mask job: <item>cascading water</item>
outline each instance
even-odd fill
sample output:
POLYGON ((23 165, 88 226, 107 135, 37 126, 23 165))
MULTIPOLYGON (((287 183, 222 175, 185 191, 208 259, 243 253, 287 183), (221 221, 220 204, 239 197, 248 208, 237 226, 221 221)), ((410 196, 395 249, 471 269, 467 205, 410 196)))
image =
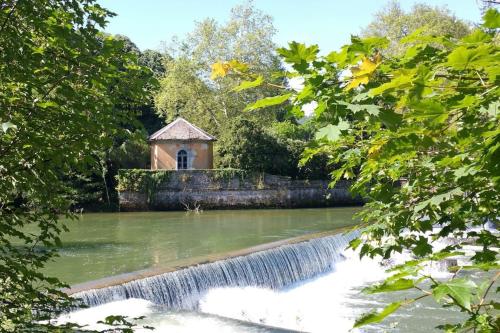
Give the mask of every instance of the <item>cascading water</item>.
POLYGON ((304 242, 280 246, 272 249, 258 252, 247 255, 195 266, 180 270, 104 288, 85 291, 72 295, 90 307, 114 301, 132 298, 138 298, 164 305, 169 309, 181 310, 193 310, 198 308, 199 301, 207 291, 214 288, 231 287, 245 287, 249 286, 262 287, 278 290, 307 279, 332 270, 335 265, 342 257, 342 252, 351 240, 359 235, 359 231, 354 231, 347 234, 341 234, 314 239, 304 242))

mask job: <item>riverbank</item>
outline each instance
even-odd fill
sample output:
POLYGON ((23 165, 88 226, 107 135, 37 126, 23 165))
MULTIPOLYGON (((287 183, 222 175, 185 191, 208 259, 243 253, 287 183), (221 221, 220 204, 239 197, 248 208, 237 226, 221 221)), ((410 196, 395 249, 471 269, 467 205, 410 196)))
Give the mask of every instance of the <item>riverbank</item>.
POLYGON ((295 208, 343 206, 364 204, 362 198, 353 196, 349 191, 349 181, 339 181, 334 188, 330 188, 328 180, 296 180, 289 177, 280 176, 263 173, 250 173, 240 170, 231 169, 211 170, 146 170, 132 169, 130 170, 120 170, 118 177, 118 186, 120 209, 124 211, 171 210, 245 209, 258 208, 295 208))

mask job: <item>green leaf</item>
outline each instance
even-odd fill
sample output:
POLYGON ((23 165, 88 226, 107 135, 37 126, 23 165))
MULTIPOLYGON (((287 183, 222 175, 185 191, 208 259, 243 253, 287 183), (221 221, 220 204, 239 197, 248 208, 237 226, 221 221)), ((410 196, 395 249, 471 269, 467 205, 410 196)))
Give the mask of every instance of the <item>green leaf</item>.
POLYGON ((313 93, 313 87, 310 85, 306 85, 302 90, 296 97, 297 100, 299 101, 304 100, 311 96, 313 93))
POLYGON ((457 304, 466 309, 471 310, 471 300, 473 296, 473 291, 477 286, 474 282, 465 278, 460 278, 458 279, 453 279, 449 281, 440 283, 432 290, 433 295, 437 302, 440 302, 443 298, 447 296, 453 299, 457 304))
POLYGON ((414 212, 418 212, 420 211, 429 205, 439 206, 441 203, 450 199, 454 196, 463 194, 463 192, 460 188, 456 188, 447 192, 440 194, 434 196, 429 199, 422 202, 415 206, 414 211, 414 212))
POLYGON ((491 50, 487 45, 482 45, 476 48, 470 49, 463 46, 458 47, 451 52, 448 56, 447 66, 448 65, 458 70, 462 70, 466 68, 470 65, 478 61, 478 65, 482 65, 486 64, 490 61, 489 57, 491 50), (480 61, 484 56, 489 59, 487 59, 480 61))
POLYGON ((317 45, 313 45, 309 47, 306 47, 305 44, 298 43, 294 41, 294 42, 289 43, 289 48, 279 48, 277 51, 285 60, 288 63, 294 64, 293 67, 297 70, 301 71, 307 69, 309 63, 315 60, 318 53, 319 49, 317 45))
POLYGON ((59 105, 56 102, 52 101, 45 101, 43 102, 39 102, 38 101, 37 106, 44 109, 51 107, 55 107, 59 105))
POLYGON ((483 25, 484 27, 494 29, 500 28, 500 14, 497 9, 491 8, 486 11, 486 12, 483 17, 484 22, 483 25))
POLYGON ((465 166, 458 169, 454 171, 455 181, 456 181, 461 178, 467 176, 476 174, 478 170, 475 167, 468 165, 469 166, 465 166))
POLYGON ((3 131, 5 134, 10 128, 15 129, 17 129, 17 126, 11 122, 10 121, 8 122, 1 123, 3 124, 1 126, 3 131))
POLYGON ((402 303, 400 302, 394 302, 385 307, 381 312, 372 312, 365 314, 361 317, 357 319, 354 325, 354 328, 360 327, 369 324, 373 323, 377 323, 381 321, 394 312, 400 307, 402 303))
POLYGON ((250 111, 255 110, 261 108, 277 105, 281 104, 285 102, 290 98, 292 94, 288 93, 289 94, 275 96, 273 97, 269 97, 261 99, 252 104, 247 106, 244 110, 245 111, 250 111))
POLYGON ((261 85, 262 85, 264 79, 262 75, 260 75, 253 81, 244 81, 240 83, 241 84, 234 88, 233 87, 233 91, 238 92, 248 89, 260 86, 261 85))
POLYGON ((413 288, 415 284, 412 279, 401 278, 394 281, 384 281, 383 283, 370 286, 363 289, 363 292, 370 294, 385 292, 389 292, 396 291, 405 290, 413 288))
POLYGON ((391 130, 396 130, 397 128, 401 123, 402 119, 402 115, 398 114, 391 110, 389 110, 383 109, 379 114, 379 118, 385 126, 391 130))
POLYGON ((500 115, 500 102, 498 101, 493 101, 488 107, 488 109, 481 107, 480 112, 486 114, 491 117, 495 117, 498 115, 500 115))
POLYGON ((444 122, 448 119, 448 113, 444 106, 437 102, 433 100, 424 100, 412 103, 411 102, 410 106, 414 111, 408 116, 416 120, 429 122, 431 124, 440 124, 444 122))
POLYGON ((340 101, 339 100, 338 104, 345 105, 347 108, 355 113, 363 111, 366 111, 368 114, 376 116, 378 115, 380 111, 379 107, 373 104, 351 104, 346 102, 340 101))
POLYGON ((325 138, 330 141, 335 141, 339 139, 341 135, 343 130, 345 130, 349 129, 349 123, 342 120, 341 120, 338 125, 334 125, 330 124, 318 130, 316 134, 315 139, 318 140, 325 138))
POLYGON ((394 75, 395 77, 390 81, 368 91, 370 96, 377 96, 382 94, 387 91, 391 91, 395 89, 399 89, 406 88, 411 86, 414 79, 415 70, 408 70, 402 69, 397 71, 394 75))

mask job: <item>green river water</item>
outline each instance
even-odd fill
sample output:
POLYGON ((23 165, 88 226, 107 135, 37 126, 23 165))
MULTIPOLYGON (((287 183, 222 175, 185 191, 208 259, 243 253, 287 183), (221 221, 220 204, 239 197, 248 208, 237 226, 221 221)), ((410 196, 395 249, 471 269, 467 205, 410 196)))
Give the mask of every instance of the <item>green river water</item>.
POLYGON ((66 221, 70 231, 62 236, 63 246, 58 259, 47 266, 46 272, 70 284, 75 284, 122 273, 154 267, 164 267, 181 259, 221 253, 237 250, 265 243, 303 235, 309 233, 327 231, 356 224, 352 215, 361 208, 358 207, 342 208, 258 210, 206 211, 199 214, 182 212, 101 213, 84 214, 78 221, 66 221))

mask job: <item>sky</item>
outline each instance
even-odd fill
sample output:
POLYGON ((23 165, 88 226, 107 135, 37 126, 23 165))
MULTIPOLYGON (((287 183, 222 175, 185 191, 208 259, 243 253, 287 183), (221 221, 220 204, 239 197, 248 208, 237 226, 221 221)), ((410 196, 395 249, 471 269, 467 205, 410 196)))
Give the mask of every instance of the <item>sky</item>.
MULTIPOLYGON (((351 34, 356 34, 372 20, 373 14, 386 5, 390 0, 254 0, 255 7, 274 17, 274 25, 278 30, 274 41, 281 47, 291 41, 295 41, 310 44, 318 44, 323 53, 338 49, 349 41, 351 34)), ((194 29, 196 21, 200 21, 208 17, 213 18, 222 24, 228 20, 231 8, 244 0, 97 0, 102 6, 116 13, 115 17, 111 18, 106 31, 113 34, 120 34, 128 36, 141 50, 148 49, 162 50, 163 42, 168 44, 174 36, 182 37, 194 29)), ((476 0, 400 0, 402 7, 408 11, 416 2, 440 6, 447 6, 457 17, 470 22, 479 22, 481 16, 476 0)))

